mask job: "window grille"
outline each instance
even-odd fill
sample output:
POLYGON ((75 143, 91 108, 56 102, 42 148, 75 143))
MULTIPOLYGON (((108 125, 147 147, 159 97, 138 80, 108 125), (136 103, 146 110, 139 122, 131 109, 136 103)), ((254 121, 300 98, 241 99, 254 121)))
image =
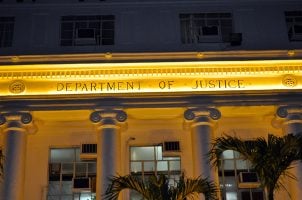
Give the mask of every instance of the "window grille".
POLYGON ((232 14, 230 13, 195 13, 193 14, 179 14, 180 19, 181 33, 181 40, 183 44, 200 43, 211 43, 230 42, 230 36, 233 31, 232 14))
POLYGON ((287 27, 288 39, 291 41, 302 41, 302 11, 287 11, 286 13, 285 11, 285 16, 287 27))
POLYGON ((168 142, 164 142, 164 151, 180 151, 180 145, 179 141, 166 141, 168 142))
POLYGON ((95 16, 63 16, 61 19, 61 40, 60 42, 61 46, 91 46, 110 45, 114 45, 114 25, 115 17, 112 15, 99 15, 95 16))
POLYGON ((14 17, 0 17, 0 48, 3 47, 11 47, 12 45, 14 30, 14 24, 15 20, 14 17))

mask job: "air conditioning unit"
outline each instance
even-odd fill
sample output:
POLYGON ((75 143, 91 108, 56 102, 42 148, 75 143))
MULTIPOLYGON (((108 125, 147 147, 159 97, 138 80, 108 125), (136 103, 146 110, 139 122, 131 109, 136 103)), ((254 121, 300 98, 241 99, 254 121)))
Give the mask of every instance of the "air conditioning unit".
POLYGON ((83 160, 95 160, 97 157, 97 144, 93 143, 88 143, 90 144, 85 143, 87 144, 82 144, 81 146, 80 159, 83 160))
POLYGON ((72 183, 72 187, 73 185, 72 191, 77 193, 78 192, 91 192, 91 179, 88 177, 75 177, 74 179, 73 177, 72 183))
POLYGON ((79 28, 81 29, 76 29, 75 44, 78 45, 94 45, 96 44, 95 29, 91 28, 79 28))
POLYGON ((174 156, 179 154, 180 150, 180 142, 178 141, 167 141, 163 142, 163 156, 174 156))
POLYGON ((253 172, 240 172, 239 177, 238 187, 241 188, 259 188, 260 184, 260 183, 257 173, 253 172))

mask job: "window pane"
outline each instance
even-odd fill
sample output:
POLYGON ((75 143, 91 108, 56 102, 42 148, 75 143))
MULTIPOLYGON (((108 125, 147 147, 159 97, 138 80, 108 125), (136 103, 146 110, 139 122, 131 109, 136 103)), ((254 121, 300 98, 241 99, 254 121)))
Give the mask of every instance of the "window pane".
POLYGON ((136 173, 137 172, 141 172, 142 170, 142 162, 131 162, 131 172, 135 172, 136 173))
POLYGON ((226 170, 231 170, 235 169, 234 162, 234 160, 224 160, 223 163, 223 169, 226 170))
POLYGON ((160 171, 168 171, 168 161, 158 161, 157 164, 157 170, 160 171))
POLYGON ((178 161, 169 161, 169 170, 172 171, 180 171, 181 169, 180 164, 180 160, 178 161))
POLYGON ((54 163, 59 162, 73 162, 75 159, 75 150, 72 148, 68 149, 51 149, 50 154, 50 162, 54 163))
POLYGON ((154 155, 155 157, 154 147, 152 146, 148 147, 131 147, 130 152, 131 156, 131 160, 153 160, 155 159, 154 155))
POLYGON ((155 168, 155 162, 151 161, 145 161, 144 164, 144 172, 149 172, 154 173, 156 169, 155 168))
POLYGON ((222 153, 222 157, 220 158, 225 159, 233 159, 234 157, 234 151, 232 150, 227 150, 222 153))

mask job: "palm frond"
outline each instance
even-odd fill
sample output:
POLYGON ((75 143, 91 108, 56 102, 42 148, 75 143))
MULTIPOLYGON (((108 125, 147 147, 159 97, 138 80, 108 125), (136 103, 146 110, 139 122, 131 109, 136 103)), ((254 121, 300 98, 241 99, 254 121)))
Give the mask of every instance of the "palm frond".
POLYGON ((151 199, 151 196, 147 187, 143 181, 139 178, 135 176, 129 175, 123 176, 117 175, 119 176, 115 176, 110 179, 111 183, 108 187, 104 195, 104 199, 113 200, 119 199, 118 198, 118 197, 121 191, 126 189, 130 189, 135 191, 141 194, 144 198, 149 199, 151 199))
POLYGON ((269 134, 267 140, 261 137, 251 141, 245 141, 237 137, 225 136, 220 138, 216 138, 210 151, 209 154, 212 165, 218 167, 222 164, 220 162, 222 153, 227 150, 233 150, 239 152, 244 159, 249 161, 256 172, 260 178, 261 186, 272 194, 274 190, 279 189, 284 187, 281 181, 281 177, 287 176, 285 177, 295 178, 292 174, 287 171, 292 167, 292 163, 302 158, 302 152, 301 148, 302 144, 302 135, 297 135, 295 136, 290 134, 282 137, 278 137, 271 134, 269 134))
POLYGON ((206 178, 203 178, 199 177, 195 179, 187 179, 182 175, 179 180, 176 187, 172 187, 171 190, 172 198, 170 199, 176 200, 193 199, 201 193, 204 194, 206 200, 213 200, 217 199, 217 188, 214 183, 215 182, 210 181, 206 178))

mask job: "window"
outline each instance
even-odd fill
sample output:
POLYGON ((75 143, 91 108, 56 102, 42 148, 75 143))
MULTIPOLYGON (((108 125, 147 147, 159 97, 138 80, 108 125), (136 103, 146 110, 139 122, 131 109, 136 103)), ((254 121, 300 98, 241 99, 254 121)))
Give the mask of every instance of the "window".
MULTIPOLYGON (((180 157, 178 156, 163 156, 163 148, 161 144, 157 146, 130 147, 130 166, 131 174, 141 177, 143 180, 147 180, 149 175, 158 174, 165 174, 169 179, 169 184, 175 186, 181 174, 181 170, 180 157)), ((131 198, 132 200, 141 199, 139 195, 134 192, 130 192, 131 198)))
POLYGON ((0 48, 3 47, 11 47, 12 45, 13 38, 14 26, 14 17, 0 17, 0 48))
POLYGON ((198 14, 179 14, 180 19, 181 33, 181 40, 183 44, 200 43, 211 43, 230 42, 230 35, 233 31, 232 20, 232 13, 200 13, 198 14))
POLYGON ((47 199, 49 200, 66 199, 79 200, 83 199, 88 200, 94 199, 95 195, 96 187, 95 188, 96 180, 96 161, 84 161, 80 160, 80 148, 54 148, 50 150, 48 186, 48 190, 47 199))
POLYGON ((232 150, 228 150, 223 152, 221 159, 222 166, 219 169, 219 179, 221 191, 222 199, 227 200, 263 200, 264 196, 263 192, 259 187, 258 179, 253 170, 250 163, 242 158, 238 152, 232 150))
POLYGON ((114 15, 99 15, 97 16, 63 16, 61 19, 61 43, 60 41, 61 46, 91 46, 110 45, 114 44, 114 15))
POLYGON ((289 12, 285 12, 285 15, 287 27, 288 37, 290 41, 302 41, 302 11, 287 11, 289 12))

